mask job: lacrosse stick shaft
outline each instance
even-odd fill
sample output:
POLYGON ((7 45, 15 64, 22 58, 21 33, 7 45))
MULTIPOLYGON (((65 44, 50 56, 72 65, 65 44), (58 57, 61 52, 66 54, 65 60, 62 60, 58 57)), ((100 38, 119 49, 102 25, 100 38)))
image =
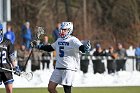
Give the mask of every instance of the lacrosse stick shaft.
POLYGON ((25 69, 27 64, 28 64, 28 62, 32 54, 33 50, 34 49, 32 49, 27 59, 23 69, 25 69))
POLYGON ((8 72, 13 72, 14 74, 15 71, 8 69, 1 67, 0 68, 1 70, 10 71, 8 72))
POLYGON ((23 72, 21 73, 15 72, 17 71, 11 70, 6 68, 0 67, 0 69, 6 71, 11 72, 19 76, 24 77, 28 80, 31 80, 33 76, 33 75, 30 71, 30 73, 23 72))
POLYGON ((9 69, 5 69, 7 68, 0 67, 1 70, 5 70, 6 71, 11 72, 19 76, 20 76, 20 73, 17 73, 16 71, 9 69))

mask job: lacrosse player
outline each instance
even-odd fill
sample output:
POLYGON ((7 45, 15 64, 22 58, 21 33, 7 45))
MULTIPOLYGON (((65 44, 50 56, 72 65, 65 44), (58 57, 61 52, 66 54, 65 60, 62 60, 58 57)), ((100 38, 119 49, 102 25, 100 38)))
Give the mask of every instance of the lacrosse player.
POLYGON ((62 22, 59 30, 60 38, 57 39, 53 44, 49 45, 35 45, 38 43, 34 42, 33 41, 31 45, 39 49, 44 50, 48 52, 54 51, 55 49, 56 53, 56 63, 55 68, 50 78, 48 86, 48 91, 51 93, 57 93, 56 88, 57 85, 59 84, 63 86, 64 90, 65 93, 71 93, 71 89, 74 77, 74 75, 77 69, 78 63, 80 59, 79 58, 79 51, 81 51, 83 53, 88 52, 90 50, 91 46, 89 42, 88 41, 87 45, 83 45, 77 38, 71 35, 73 31, 73 23, 71 22, 62 22))
POLYGON ((13 86, 12 88, 12 85, 14 84, 12 84, 14 80, 13 77, 12 72, 8 72, 1 69, 3 68, 10 69, 15 68, 13 69, 17 72, 20 72, 20 70, 18 66, 15 65, 17 65, 15 59, 16 61, 16 58, 14 54, 14 47, 10 40, 5 38, 4 39, 3 32, 3 27, 1 23, 0 26, 0 85, 1 85, 3 81, 4 84, 6 89, 6 93, 12 93, 13 86))

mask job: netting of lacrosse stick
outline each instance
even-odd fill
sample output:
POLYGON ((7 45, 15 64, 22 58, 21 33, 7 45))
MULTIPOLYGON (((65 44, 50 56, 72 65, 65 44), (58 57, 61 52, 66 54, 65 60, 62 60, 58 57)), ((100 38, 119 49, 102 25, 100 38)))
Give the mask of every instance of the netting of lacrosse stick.
POLYGON ((36 36, 37 40, 42 40, 45 34, 45 31, 43 27, 37 26, 35 27, 37 27, 36 32, 36 36))
POLYGON ((21 75, 20 76, 25 78, 29 81, 32 80, 33 76, 33 73, 32 72, 26 73, 28 72, 21 72, 21 75))

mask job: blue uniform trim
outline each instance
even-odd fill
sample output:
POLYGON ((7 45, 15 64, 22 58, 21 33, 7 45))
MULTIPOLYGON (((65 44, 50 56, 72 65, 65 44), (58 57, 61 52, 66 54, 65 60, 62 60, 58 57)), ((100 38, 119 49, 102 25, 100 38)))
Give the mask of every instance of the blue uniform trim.
POLYGON ((4 29, 3 28, 2 24, 0 24, 0 30, 4 29))
POLYGON ((5 82, 4 81, 4 85, 11 84, 14 82, 14 79, 11 79, 5 82))

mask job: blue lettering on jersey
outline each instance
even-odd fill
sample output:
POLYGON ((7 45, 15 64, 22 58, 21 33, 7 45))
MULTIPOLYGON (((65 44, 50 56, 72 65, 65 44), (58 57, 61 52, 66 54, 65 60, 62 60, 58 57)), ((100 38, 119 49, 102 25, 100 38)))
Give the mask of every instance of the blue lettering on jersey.
POLYGON ((59 55, 60 57, 64 57, 64 46, 60 46, 59 49, 59 55))
POLYGON ((58 46, 59 45, 69 46, 69 42, 58 42, 58 46))

